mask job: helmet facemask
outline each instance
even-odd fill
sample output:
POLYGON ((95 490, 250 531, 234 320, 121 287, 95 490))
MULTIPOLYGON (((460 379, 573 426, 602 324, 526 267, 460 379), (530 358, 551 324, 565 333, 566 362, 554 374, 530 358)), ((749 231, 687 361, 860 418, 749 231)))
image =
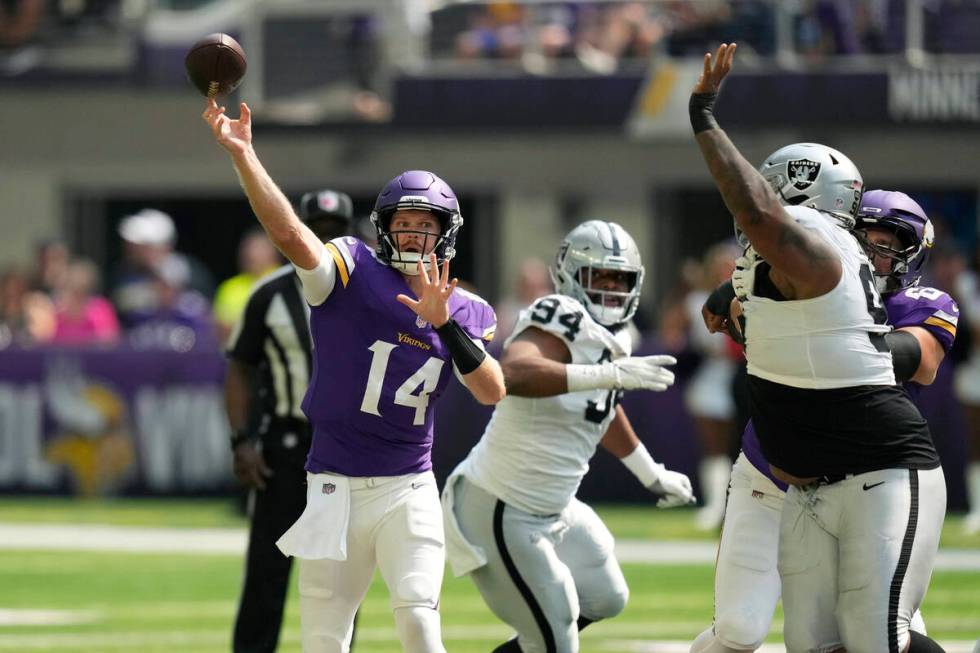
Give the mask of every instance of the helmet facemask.
POLYGON ((401 202, 394 207, 381 213, 372 213, 371 220, 375 226, 377 234, 379 258, 404 274, 415 275, 419 274, 418 263, 431 253, 435 253, 438 266, 455 256, 455 239, 463 220, 459 213, 449 214, 444 211, 412 205, 401 202), (391 229, 392 220, 399 209, 426 210, 433 214, 440 226, 438 233, 407 229, 391 229), (412 241, 421 251, 411 251, 411 247, 406 245, 404 251, 399 245, 399 235, 415 234, 418 238, 412 241))
POLYGON ((644 270, 638 249, 631 236, 618 224, 591 219, 571 231, 562 243, 550 270, 556 290, 579 301, 594 320, 607 328, 614 329, 624 325, 636 312, 643 280, 644 270), (593 285, 595 272, 608 271, 626 273, 627 287, 626 291, 608 290, 593 285))
POLYGON ((624 323, 634 315, 637 308, 642 270, 624 270, 617 267, 613 268, 589 265, 578 268, 576 279, 581 289, 582 294, 579 298, 595 321, 603 325, 609 327, 624 323), (625 291, 609 290, 592 286, 597 272, 617 272, 624 275, 627 282, 625 291))

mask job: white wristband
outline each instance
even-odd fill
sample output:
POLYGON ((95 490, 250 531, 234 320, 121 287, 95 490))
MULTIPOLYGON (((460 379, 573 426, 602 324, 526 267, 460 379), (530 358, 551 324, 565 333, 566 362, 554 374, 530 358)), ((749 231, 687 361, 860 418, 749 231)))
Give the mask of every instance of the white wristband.
POLYGON ((655 462, 643 443, 639 443, 634 451, 620 459, 629 471, 635 475, 644 487, 648 487, 657 481, 663 466, 655 462))
POLYGON ((617 375, 615 369, 610 363, 604 364, 566 364, 566 379, 568 392, 576 392, 597 389, 614 389, 617 384, 617 375))

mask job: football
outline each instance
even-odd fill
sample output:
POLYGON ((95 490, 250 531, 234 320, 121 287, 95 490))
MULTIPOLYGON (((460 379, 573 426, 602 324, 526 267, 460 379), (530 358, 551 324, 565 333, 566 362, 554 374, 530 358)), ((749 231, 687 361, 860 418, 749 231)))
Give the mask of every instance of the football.
POLYGON ((234 91, 240 84, 245 74, 247 65, 244 51, 238 42, 228 34, 214 33, 203 38, 192 46, 185 58, 185 67, 188 78, 201 94, 209 98, 226 95, 234 91))

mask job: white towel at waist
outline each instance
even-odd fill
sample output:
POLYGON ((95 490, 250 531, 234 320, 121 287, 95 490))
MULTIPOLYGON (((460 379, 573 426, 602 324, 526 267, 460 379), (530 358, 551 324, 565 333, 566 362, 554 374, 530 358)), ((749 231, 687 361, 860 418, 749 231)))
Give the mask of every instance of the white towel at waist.
POLYGON ((298 519, 276 543, 284 555, 305 559, 328 559, 343 561, 347 559, 347 537, 350 512, 350 480, 344 476, 324 473, 316 474, 307 473, 307 502, 304 511, 298 519))
POLYGON ((462 533, 457 521, 453 510, 455 485, 465 474, 468 458, 460 463, 447 480, 441 498, 444 520, 447 559, 455 576, 460 577, 487 564, 487 557, 483 548, 469 542, 462 533))

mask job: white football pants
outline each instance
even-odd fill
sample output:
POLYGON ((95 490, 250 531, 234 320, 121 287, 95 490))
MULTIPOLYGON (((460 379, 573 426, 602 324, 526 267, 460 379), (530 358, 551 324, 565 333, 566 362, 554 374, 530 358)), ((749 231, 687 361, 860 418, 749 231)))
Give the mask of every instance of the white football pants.
POLYGON ((350 516, 347 543, 347 561, 300 559, 299 582, 303 653, 346 653, 349 649, 354 616, 369 587, 376 565, 380 571, 389 591, 391 607, 395 611, 397 630, 404 651, 411 653, 445 653, 441 641, 438 604, 445 563, 444 535, 440 502, 435 480, 431 472, 394 477, 351 477, 350 516))
POLYGON ((466 540, 484 550, 488 563, 469 573, 488 606, 497 616, 517 631, 519 644, 523 653, 574 653, 579 650, 578 621, 580 617, 593 621, 616 616, 625 606, 628 595, 626 583, 614 554, 614 538, 591 508, 574 498, 559 515, 534 515, 505 504, 461 475, 454 486, 453 513, 466 540))
POLYGON ((778 565, 781 577, 785 617, 784 634, 788 652, 821 652, 844 646, 851 653, 902 653, 907 643, 910 622, 927 589, 938 548, 946 505, 946 490, 942 468, 930 470, 887 469, 855 475, 834 484, 801 488, 791 487, 786 495, 781 522, 778 565))
POLYGON ((768 633, 780 593, 780 582, 777 566, 779 527, 784 493, 741 453, 732 468, 732 475, 716 565, 714 632, 717 639, 728 648, 739 650, 754 650, 760 646, 768 633))

